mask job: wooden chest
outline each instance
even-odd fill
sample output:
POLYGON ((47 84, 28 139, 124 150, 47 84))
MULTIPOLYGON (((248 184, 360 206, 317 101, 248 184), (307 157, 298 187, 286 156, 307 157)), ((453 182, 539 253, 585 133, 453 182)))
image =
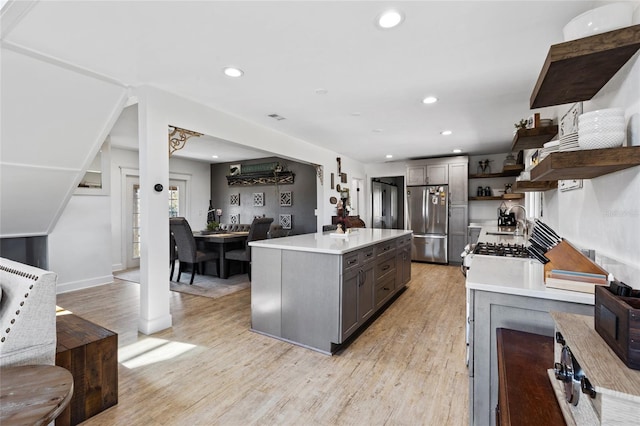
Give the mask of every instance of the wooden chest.
POLYGON ((70 404, 60 415, 54 423, 58 426, 75 425, 116 404, 118 399, 118 387, 117 334, 82 318, 72 314, 57 316, 57 342, 56 365, 63 367, 70 371, 74 379, 74 391, 70 404))

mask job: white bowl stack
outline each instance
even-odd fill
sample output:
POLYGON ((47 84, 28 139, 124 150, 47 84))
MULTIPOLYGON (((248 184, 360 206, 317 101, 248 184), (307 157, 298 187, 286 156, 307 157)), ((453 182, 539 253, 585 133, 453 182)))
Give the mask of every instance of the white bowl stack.
POLYGON ((623 109, 613 108, 609 108, 585 113, 579 116, 578 129, 578 141, 580 149, 586 150, 593 149, 612 148, 622 146, 626 136, 626 129, 624 113, 623 109))

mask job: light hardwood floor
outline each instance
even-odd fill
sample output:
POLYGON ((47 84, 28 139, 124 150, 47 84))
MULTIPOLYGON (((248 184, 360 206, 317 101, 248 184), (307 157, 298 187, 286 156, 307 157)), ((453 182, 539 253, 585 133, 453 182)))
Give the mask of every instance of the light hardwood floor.
POLYGON ((148 337, 137 332, 138 284, 121 281, 99 287, 58 295, 58 305, 119 334, 119 404, 83 423, 87 425, 252 425, 468 425, 468 380, 465 362, 465 295, 464 280, 457 267, 412 263, 412 279, 406 291, 349 345, 334 356, 325 355, 249 331, 250 321, 250 291, 246 289, 218 300, 171 292, 172 328, 148 337))

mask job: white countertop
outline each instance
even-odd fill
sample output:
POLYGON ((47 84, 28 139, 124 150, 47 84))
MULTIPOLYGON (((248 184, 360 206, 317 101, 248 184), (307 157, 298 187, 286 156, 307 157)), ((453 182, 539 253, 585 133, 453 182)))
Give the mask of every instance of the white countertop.
MULTIPOLYGON (((595 304, 595 296, 591 294, 551 288, 547 288, 544 283, 544 265, 535 259, 526 259, 479 255, 474 255, 470 268, 467 272, 466 287, 470 289, 539 298, 593 305, 595 304)), ((507 243, 525 243, 525 238, 501 235, 493 235, 489 233, 498 231, 497 227, 484 227, 478 240, 484 242, 507 243)))
POLYGON ((323 232, 298 235, 295 236, 253 241, 248 244, 253 247, 269 248, 287 250, 313 252, 329 254, 344 254, 354 250, 395 238, 405 235, 409 235, 413 232, 409 230, 383 229, 365 228, 352 228, 350 234, 346 237, 340 238, 332 237, 330 232, 321 233, 323 232))

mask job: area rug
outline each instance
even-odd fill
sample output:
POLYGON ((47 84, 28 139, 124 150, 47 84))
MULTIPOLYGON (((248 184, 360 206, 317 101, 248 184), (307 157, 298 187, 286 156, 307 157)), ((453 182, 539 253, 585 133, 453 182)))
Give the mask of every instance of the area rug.
MULTIPOLYGON (((179 282, 173 281, 170 282, 170 289, 173 291, 211 298, 218 298, 250 287, 250 282, 247 274, 243 274, 233 275, 227 279, 223 279, 207 275, 200 275, 196 274, 193 285, 188 284, 192 273, 183 273, 179 282)), ((113 277, 123 280, 138 283, 140 282, 140 272, 139 268, 134 268, 122 271, 115 272, 113 277)), ((176 272, 173 279, 177 278, 178 265, 176 265, 176 272)), ((169 275, 169 269, 166 274, 169 275)))

